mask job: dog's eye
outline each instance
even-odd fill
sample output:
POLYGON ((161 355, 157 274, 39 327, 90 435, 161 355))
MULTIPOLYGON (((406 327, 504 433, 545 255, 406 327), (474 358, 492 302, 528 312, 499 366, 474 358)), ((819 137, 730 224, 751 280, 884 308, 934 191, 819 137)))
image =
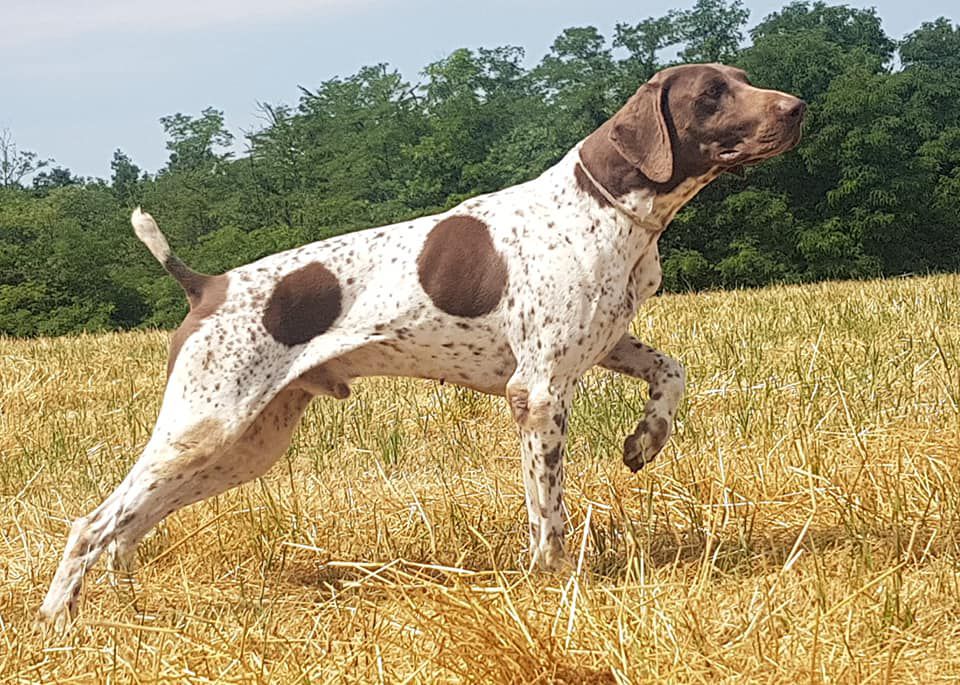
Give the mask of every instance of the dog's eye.
POLYGON ((717 100, 721 98, 728 88, 723 81, 712 81, 702 95, 705 98, 712 100, 717 100))

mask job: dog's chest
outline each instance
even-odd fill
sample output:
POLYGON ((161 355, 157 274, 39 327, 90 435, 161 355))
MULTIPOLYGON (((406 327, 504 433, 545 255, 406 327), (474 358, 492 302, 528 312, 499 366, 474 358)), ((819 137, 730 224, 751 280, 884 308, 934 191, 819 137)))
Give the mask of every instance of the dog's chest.
POLYGON ((626 292, 625 307, 625 313, 628 322, 635 316, 638 308, 645 300, 654 295, 660 286, 662 279, 662 271, 658 246, 655 241, 636 262, 629 276, 626 292))
POLYGON ((610 279, 611 285, 600 290, 600 304, 597 308, 597 314, 591 323, 597 344, 592 351, 597 361, 606 355, 628 329, 641 304, 655 293, 660 285, 662 275, 656 243, 653 243, 633 265, 627 272, 625 284, 621 278, 610 279))
POLYGON ((590 248, 585 246, 578 254, 582 259, 571 256, 554 265, 548 258, 542 258, 547 268, 531 272, 523 287, 517 289, 518 305, 507 321, 514 339, 520 341, 520 346, 535 351, 536 355, 552 359, 566 373, 576 375, 587 370, 605 357, 628 330, 640 304, 655 293, 660 284, 661 274, 658 251, 654 241, 639 256, 623 255, 618 250, 583 258, 590 248), (547 288, 526 289, 531 283, 550 284, 547 288))

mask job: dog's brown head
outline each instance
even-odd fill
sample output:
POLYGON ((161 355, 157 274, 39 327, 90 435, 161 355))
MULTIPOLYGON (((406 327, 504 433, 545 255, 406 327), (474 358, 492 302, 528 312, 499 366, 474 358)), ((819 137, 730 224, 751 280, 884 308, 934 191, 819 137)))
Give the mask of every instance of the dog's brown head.
POLYGON ((612 146, 612 150, 653 184, 675 185, 684 179, 700 176, 714 169, 724 170, 758 162, 791 149, 800 139, 805 103, 792 95, 751 86, 743 70, 719 64, 690 64, 665 69, 641 86, 628 102, 596 133, 602 138, 591 142, 612 146))

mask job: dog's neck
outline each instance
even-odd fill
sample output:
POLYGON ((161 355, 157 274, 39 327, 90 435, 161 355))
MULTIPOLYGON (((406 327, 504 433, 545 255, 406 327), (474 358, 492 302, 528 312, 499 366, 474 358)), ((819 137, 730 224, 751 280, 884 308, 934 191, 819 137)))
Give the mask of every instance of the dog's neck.
POLYGON ((607 214, 618 213, 628 221, 648 231, 662 232, 680 209, 704 187, 717 177, 721 171, 718 167, 694 177, 678 177, 665 184, 653 183, 619 153, 608 140, 608 122, 581 142, 565 160, 578 190, 594 200, 600 212, 607 214))

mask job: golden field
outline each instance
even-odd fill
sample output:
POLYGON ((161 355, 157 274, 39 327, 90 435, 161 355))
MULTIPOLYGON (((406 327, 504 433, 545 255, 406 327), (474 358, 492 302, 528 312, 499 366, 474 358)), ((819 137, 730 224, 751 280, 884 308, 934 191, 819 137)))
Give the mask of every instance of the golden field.
POLYGON ((647 389, 644 383, 598 370, 584 379, 574 408, 567 462, 568 548, 576 570, 565 575, 527 574, 525 509, 514 428, 503 400, 429 382, 381 378, 357 382, 350 400, 313 402, 289 452, 265 478, 173 515, 141 544, 135 583, 110 584, 101 563, 87 577, 78 624, 65 638, 32 632, 32 620, 61 554, 70 520, 92 509, 121 479, 148 438, 163 388, 167 333, 140 332, 34 340, 0 339, 0 682, 487 682, 492 683, 765 682, 934 682, 960 679, 960 276, 944 276, 662 297, 646 303, 634 325, 636 335, 685 363, 689 385, 673 439, 655 463, 633 476, 620 462, 620 445, 639 420, 647 389))

